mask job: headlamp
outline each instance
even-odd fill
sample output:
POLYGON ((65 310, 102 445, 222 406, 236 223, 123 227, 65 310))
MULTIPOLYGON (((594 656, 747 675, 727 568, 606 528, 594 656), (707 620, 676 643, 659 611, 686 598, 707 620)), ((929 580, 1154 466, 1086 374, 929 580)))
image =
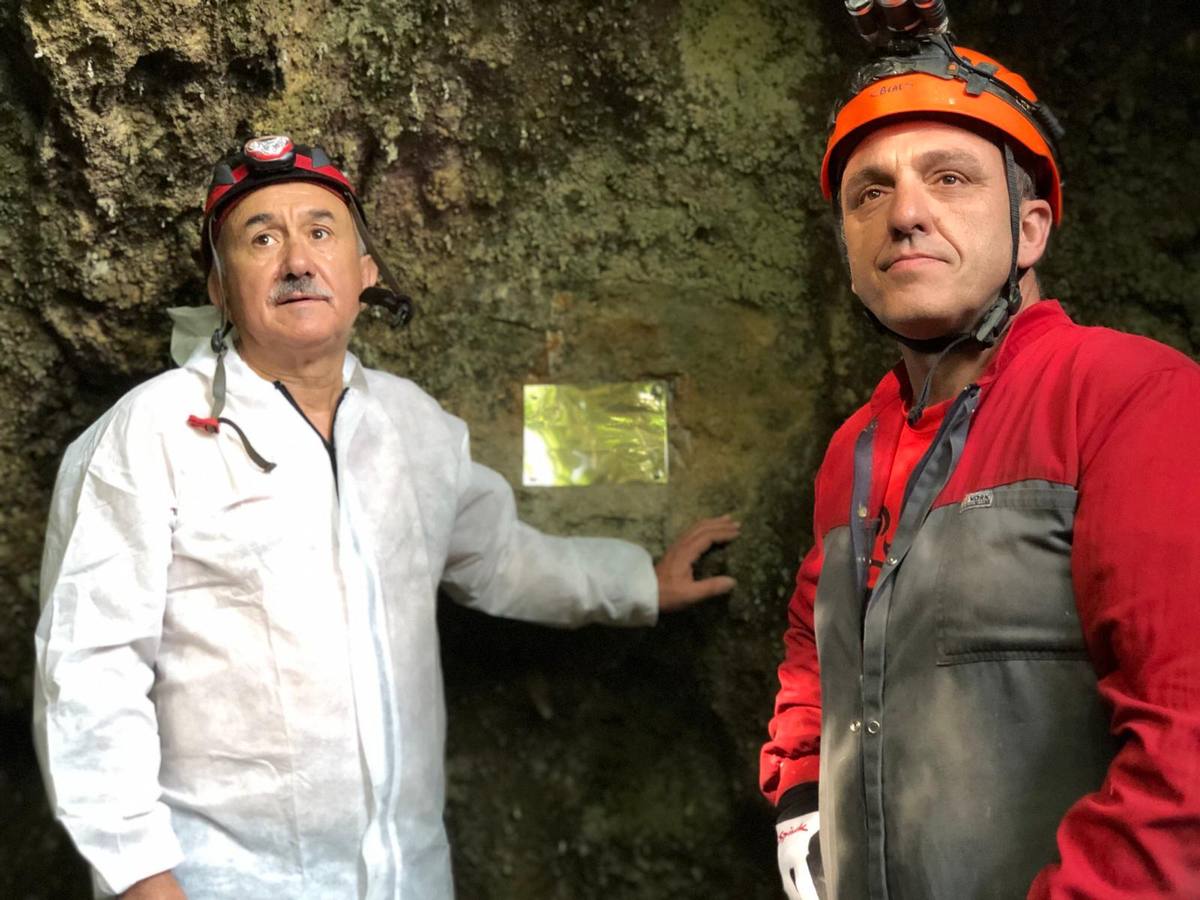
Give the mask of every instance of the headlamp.
POLYGON ((243 148, 243 156, 248 166, 255 172, 266 172, 290 169, 295 165, 295 146, 288 136, 268 136, 252 139, 246 142, 243 148))
POLYGON ((237 199, 267 184, 284 181, 307 181, 320 184, 343 196, 348 204, 357 207, 361 216, 361 207, 349 180, 319 146, 294 145, 288 136, 274 135, 249 139, 240 149, 229 154, 215 164, 205 204, 205 222, 215 219, 218 224, 237 199))
POLYGON ((944 0, 845 0, 845 6, 861 36, 875 47, 883 47, 897 39, 915 37, 925 34, 944 34, 948 29, 948 16, 944 0))

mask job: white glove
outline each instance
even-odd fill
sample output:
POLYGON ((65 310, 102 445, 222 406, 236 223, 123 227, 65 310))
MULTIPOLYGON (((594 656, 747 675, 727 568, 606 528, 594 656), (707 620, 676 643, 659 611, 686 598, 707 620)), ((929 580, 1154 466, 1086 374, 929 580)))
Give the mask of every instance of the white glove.
POLYGON ((779 869, 787 900, 822 900, 824 892, 824 880, 819 851, 819 813, 815 811, 810 813, 782 821, 776 824, 779 869))

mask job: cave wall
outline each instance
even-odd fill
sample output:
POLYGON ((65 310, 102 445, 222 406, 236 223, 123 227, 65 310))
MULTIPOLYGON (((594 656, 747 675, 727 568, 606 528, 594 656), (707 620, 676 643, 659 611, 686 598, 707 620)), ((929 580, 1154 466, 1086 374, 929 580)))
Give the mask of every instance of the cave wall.
MULTIPOLYGON (((419 317, 405 333, 367 314, 353 346, 365 363, 412 377, 472 426, 474 456, 520 484, 521 384, 663 378, 671 386, 670 484, 517 491, 523 517, 546 530, 626 536, 656 552, 693 517, 732 510, 746 523, 741 540, 705 563, 739 578, 736 593, 645 630, 559 632, 487 619, 447 605, 441 613, 449 708, 449 821, 460 895, 465 899, 775 897, 770 814, 755 792, 756 756, 770 709, 790 578, 809 536, 810 480, 828 436, 896 355, 858 316, 815 182, 830 102, 862 52, 835 0, 562 0, 554 2, 435 0, 241 0, 5 0, 0 11, 0 719, 4 732, 0 787, 16 812, 0 819, 0 896, 82 897, 84 880, 65 838, 49 821, 27 739, 40 538, 57 463, 65 444, 132 385, 168 366, 166 307, 205 302, 196 260, 199 209, 212 161, 249 134, 285 132, 337 155, 362 193, 379 246, 418 300, 419 317)), ((979 0, 951 5, 959 37, 1025 74, 1066 125, 1066 220, 1041 271, 1045 291, 1064 298, 1077 319, 1149 334, 1195 356, 1200 352, 1200 218, 1196 11, 1188 0, 1144 2, 979 0)))

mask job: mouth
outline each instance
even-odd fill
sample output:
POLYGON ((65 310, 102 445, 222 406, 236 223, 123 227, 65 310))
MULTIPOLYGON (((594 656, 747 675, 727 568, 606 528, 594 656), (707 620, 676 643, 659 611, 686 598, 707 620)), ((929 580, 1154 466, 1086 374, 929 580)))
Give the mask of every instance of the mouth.
POLYGON ((918 268, 925 265, 944 262, 939 258, 931 255, 921 254, 908 254, 886 261, 880 265, 881 271, 887 272, 892 270, 901 271, 918 268))
POLYGON ((276 306, 285 306, 299 303, 314 302, 325 302, 328 298, 322 295, 306 294, 290 294, 279 298, 276 302, 276 306))

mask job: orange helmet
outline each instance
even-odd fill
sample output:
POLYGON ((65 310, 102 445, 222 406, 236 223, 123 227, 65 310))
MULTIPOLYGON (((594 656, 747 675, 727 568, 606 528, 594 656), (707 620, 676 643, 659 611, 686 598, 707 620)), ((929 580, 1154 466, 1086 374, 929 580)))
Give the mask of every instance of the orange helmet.
POLYGON ((831 200, 843 166, 854 146, 874 127, 890 119, 923 115, 971 120, 997 130, 1034 161, 1038 193, 1050 203, 1055 224, 1060 224, 1062 213, 1061 175, 1056 146, 1063 130, 1049 109, 1039 101, 1025 79, 989 57, 967 48, 952 46, 947 38, 938 36, 918 41, 910 54, 889 56, 863 68, 854 79, 851 99, 837 111, 820 171, 823 197, 831 200))

